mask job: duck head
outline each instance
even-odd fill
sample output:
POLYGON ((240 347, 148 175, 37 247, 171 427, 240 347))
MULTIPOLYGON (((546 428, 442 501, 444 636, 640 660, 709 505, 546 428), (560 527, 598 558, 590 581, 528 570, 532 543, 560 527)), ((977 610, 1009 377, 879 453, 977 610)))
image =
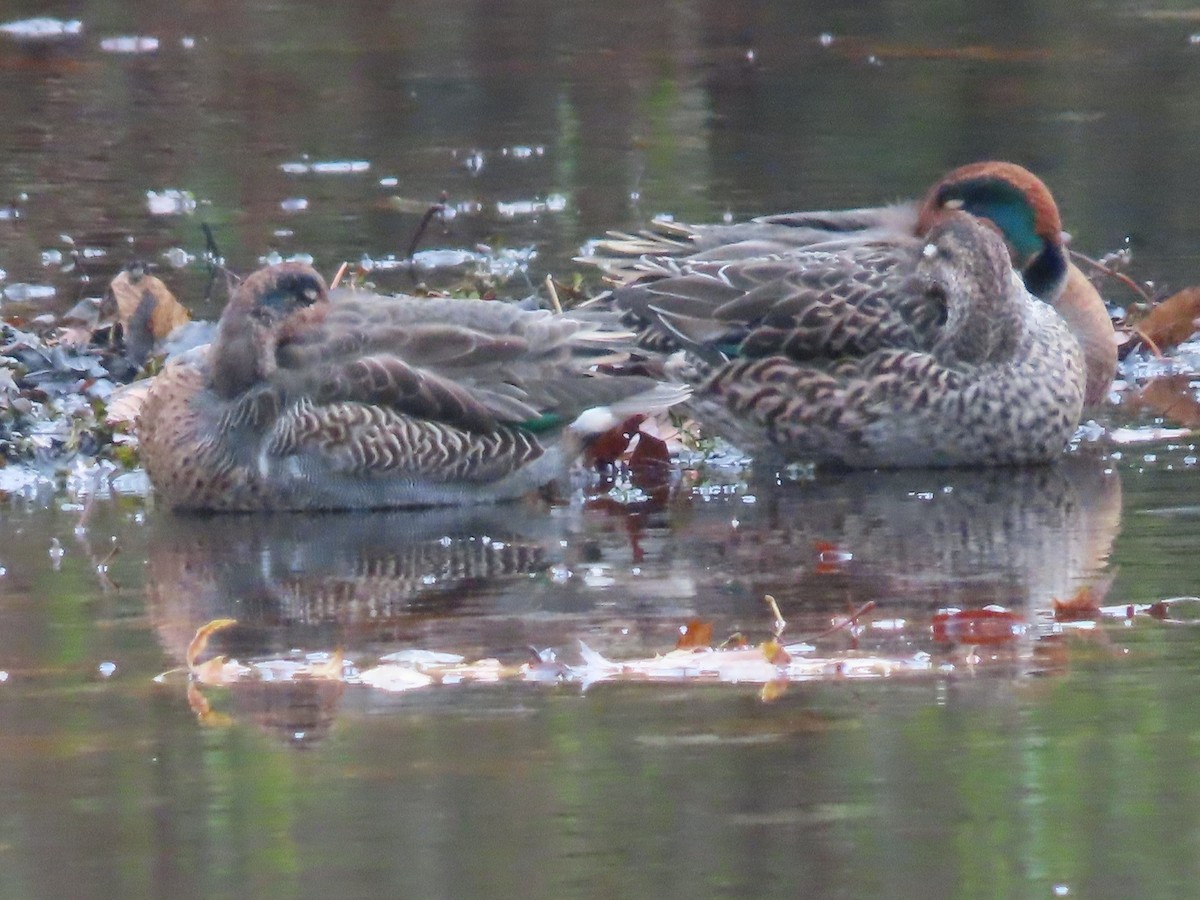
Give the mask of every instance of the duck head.
POLYGON ((323 278, 309 264, 290 262, 261 269, 248 276, 236 289, 221 316, 211 358, 211 385, 216 394, 225 399, 236 397, 273 372, 276 367, 276 351, 281 339, 302 332, 305 327, 322 319, 328 308, 328 290, 323 278))
POLYGON ((917 231, 922 236, 950 210, 961 210, 991 222, 1000 230, 1009 248, 1014 268, 1019 271, 1029 292, 1050 303, 1056 300, 1066 281, 1068 264, 1063 242, 1062 224, 1058 208, 1048 188, 1038 177, 1019 165, 997 161, 984 161, 954 169, 930 189, 920 206, 917 231))

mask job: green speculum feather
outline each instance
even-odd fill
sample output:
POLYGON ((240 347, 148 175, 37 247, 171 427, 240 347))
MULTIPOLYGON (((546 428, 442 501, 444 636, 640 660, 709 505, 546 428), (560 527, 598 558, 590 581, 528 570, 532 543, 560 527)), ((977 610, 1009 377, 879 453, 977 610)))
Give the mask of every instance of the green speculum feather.
POLYGON ((563 427, 567 421, 562 415, 554 413, 547 413, 539 417, 514 424, 519 427, 534 434, 542 434, 563 427))

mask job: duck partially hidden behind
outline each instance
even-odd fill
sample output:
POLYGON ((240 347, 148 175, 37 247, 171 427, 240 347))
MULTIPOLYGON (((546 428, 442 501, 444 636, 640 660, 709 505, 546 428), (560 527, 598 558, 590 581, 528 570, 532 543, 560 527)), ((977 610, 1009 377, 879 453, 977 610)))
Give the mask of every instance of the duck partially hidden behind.
POLYGON ((169 364, 157 377, 139 417, 140 452, 153 486, 172 508, 187 510, 346 509, 486 503, 518 497, 561 476, 591 437, 635 413, 654 413, 686 398, 688 388, 644 378, 598 375, 594 365, 612 357, 628 338, 610 317, 527 311, 499 302, 391 297, 353 291, 328 292, 321 275, 305 264, 285 263, 254 272, 237 288, 222 316, 214 343, 169 364))
POLYGON ((1083 404, 1104 397, 1116 366, 1112 325, 1099 295, 1065 258, 1058 209, 1041 180, 1010 163, 982 163, 957 169, 932 188, 922 203, 840 212, 795 213, 732 226, 679 226, 669 235, 622 236, 599 244, 593 257, 619 286, 599 303, 619 307, 654 350, 677 350, 667 370, 695 390, 689 404, 698 420, 749 451, 846 467, 997 465, 1047 462, 1062 452, 1078 424, 1083 404))
POLYGON ((760 217, 748 222, 725 225, 690 225, 656 219, 651 229, 636 235, 616 234, 596 243, 586 261, 602 268, 611 281, 621 284, 639 280, 656 280, 696 263, 749 263, 755 260, 782 259, 817 248, 833 252, 865 244, 904 246, 922 238, 949 210, 961 210, 992 223, 1005 239, 1013 263, 1031 294, 1053 305, 1069 325, 1084 352, 1088 374, 1085 403, 1093 406, 1106 398, 1116 370, 1116 340, 1113 325, 1100 295, 1078 268, 1069 261, 1063 241, 1061 217, 1054 198, 1042 180, 1020 165, 1003 161, 983 161, 955 168, 934 184, 920 201, 899 202, 888 206, 844 210, 795 212, 760 217))

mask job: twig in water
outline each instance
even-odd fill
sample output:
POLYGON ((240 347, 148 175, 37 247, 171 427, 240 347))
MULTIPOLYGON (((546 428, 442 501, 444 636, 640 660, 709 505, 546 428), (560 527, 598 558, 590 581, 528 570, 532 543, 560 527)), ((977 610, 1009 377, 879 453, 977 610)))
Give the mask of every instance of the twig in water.
POLYGON ((105 570, 109 564, 120 552, 120 544, 114 544, 110 552, 99 561, 95 563, 98 570, 105 570))
POLYGON ((850 616, 838 622, 824 631, 816 635, 806 639, 808 642, 815 641, 855 624, 860 617, 873 610, 876 605, 876 601, 868 601, 850 616))
POLYGON ((348 262, 343 261, 334 276, 329 286, 330 290, 336 289, 340 283, 349 266, 348 262))
POLYGON ((1164 354, 1154 341, 1143 331, 1136 327, 1132 329, 1132 333, 1142 341, 1151 351, 1155 358, 1160 359, 1164 358, 1164 354))
POLYGON ((545 280, 545 284, 555 313, 562 314, 563 310, 558 296, 552 276, 548 274, 545 280))
POLYGON ((413 260, 415 253, 424 234, 433 218, 444 213, 447 207, 448 199, 448 193, 443 190, 438 203, 431 205, 424 214, 407 249, 406 257, 409 263, 409 272, 412 279, 416 284, 415 266, 413 260))
POLYGON ((209 278, 204 293, 204 299, 207 303, 211 298, 218 271, 224 268, 222 258, 212 230, 207 222, 201 222, 200 225, 205 238, 205 256, 209 265, 209 278))
POLYGON ((773 630, 776 640, 780 639, 786 626, 786 622, 783 618, 779 609, 777 602, 773 596, 768 594, 764 596, 764 600, 767 604, 773 616, 773 630))
POLYGON ((1070 255, 1074 258, 1086 263, 1098 271, 1124 284, 1138 295, 1148 304, 1152 305, 1156 302, 1145 289, 1128 276, 1109 267, 1073 249, 1069 249, 1070 255))

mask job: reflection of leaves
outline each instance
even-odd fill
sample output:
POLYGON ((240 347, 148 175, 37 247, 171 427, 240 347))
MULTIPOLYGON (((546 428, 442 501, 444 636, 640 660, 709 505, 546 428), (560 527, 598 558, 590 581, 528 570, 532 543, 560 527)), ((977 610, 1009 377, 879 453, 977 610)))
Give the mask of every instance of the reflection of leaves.
POLYGON ((977 645, 984 645, 1008 643, 1024 630, 1024 624, 1020 617, 1011 611, 994 607, 986 607, 979 609, 938 612, 933 618, 933 637, 935 641, 977 645))
POLYGON ((615 464, 624 454, 645 417, 641 415, 633 415, 619 425, 597 436, 590 441, 585 452, 586 458, 591 465, 601 468, 615 464))
POLYGON ((785 678, 778 678, 764 683, 759 695, 762 702, 769 703, 776 701, 786 693, 790 682, 785 678))
POLYGON ((1174 347, 1190 338, 1197 330, 1197 321, 1200 317, 1200 287, 1189 287, 1178 292, 1157 304, 1142 318, 1135 323, 1135 333, 1155 349, 1162 351, 1174 347))
POLYGON ((1050 58, 1050 52, 1044 49, 1016 48, 985 45, 971 45, 952 47, 942 47, 913 44, 886 44, 846 38, 842 38, 831 45, 836 53, 854 58, 872 58, 878 60, 925 60, 1011 63, 1040 62, 1050 58))
POLYGON ((630 456, 629 465, 632 483, 637 487, 649 493, 666 484, 669 480, 671 473, 671 458, 666 441, 640 430, 637 434, 637 443, 630 456))
POLYGON ((1090 586, 1083 586, 1073 596, 1065 600, 1054 598, 1052 600, 1055 619, 1060 622, 1069 621, 1077 621, 1094 619, 1100 617, 1100 608, 1099 599, 1094 589, 1090 586))

